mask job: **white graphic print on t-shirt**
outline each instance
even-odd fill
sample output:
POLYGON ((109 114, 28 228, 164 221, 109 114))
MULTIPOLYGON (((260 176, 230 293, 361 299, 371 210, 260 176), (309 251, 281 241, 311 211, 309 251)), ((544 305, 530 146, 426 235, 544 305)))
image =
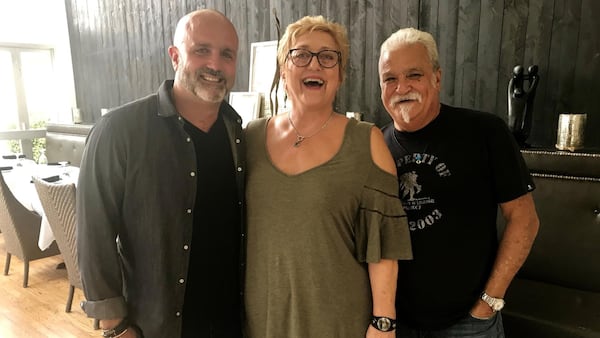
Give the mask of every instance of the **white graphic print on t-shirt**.
POLYGON ((409 215, 409 229, 412 231, 420 230, 432 225, 442 218, 443 214, 439 209, 435 208, 435 199, 429 196, 421 196, 429 191, 426 183, 420 182, 418 172, 422 172, 425 170, 434 170, 438 176, 442 178, 451 176, 451 172, 447 167, 445 163, 438 161, 437 157, 430 154, 422 153, 416 153, 400 157, 396 162, 399 174, 404 171, 400 168, 405 165, 411 164, 419 166, 428 166, 424 168, 421 167, 416 170, 407 171, 399 175, 399 180, 400 196, 405 210, 413 214, 420 214, 417 219, 412 219, 409 215), (434 209, 424 215, 420 213, 427 210, 426 206, 434 207, 434 209))

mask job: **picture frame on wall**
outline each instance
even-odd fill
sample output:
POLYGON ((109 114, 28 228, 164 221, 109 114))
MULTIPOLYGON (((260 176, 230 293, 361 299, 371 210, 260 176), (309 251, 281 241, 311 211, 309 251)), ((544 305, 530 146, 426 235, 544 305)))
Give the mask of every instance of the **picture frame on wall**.
MULTIPOLYGON (((261 108, 260 116, 271 116, 272 112, 270 98, 271 87, 276 70, 277 64, 277 39, 270 41, 257 42, 251 43, 250 54, 249 87, 249 92, 259 92, 263 97, 263 104, 261 108)), ((284 90, 281 82, 277 92, 279 111, 284 110, 284 90)), ((272 101, 276 102, 274 96, 272 101)))
POLYGON ((236 111, 242 118, 242 127, 245 128, 249 121, 259 118, 262 104, 262 97, 261 93, 257 92, 231 92, 229 96, 229 103, 236 111))

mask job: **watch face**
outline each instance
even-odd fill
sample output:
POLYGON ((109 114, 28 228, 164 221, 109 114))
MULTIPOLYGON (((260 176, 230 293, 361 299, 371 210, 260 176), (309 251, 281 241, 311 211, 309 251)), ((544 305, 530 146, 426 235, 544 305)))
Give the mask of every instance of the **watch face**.
POLYGON ((391 323, 389 319, 387 318, 379 318, 377 321, 377 325, 378 329, 382 331, 386 331, 390 329, 391 325, 391 323))
POLYGON ((500 298, 495 298, 488 295, 484 292, 483 292, 481 296, 481 299, 491 307, 494 312, 502 310, 505 304, 504 300, 500 298))
POLYGON ((500 299, 495 299, 494 304, 493 302, 492 309, 495 311, 501 311, 504 306, 504 301, 500 299))

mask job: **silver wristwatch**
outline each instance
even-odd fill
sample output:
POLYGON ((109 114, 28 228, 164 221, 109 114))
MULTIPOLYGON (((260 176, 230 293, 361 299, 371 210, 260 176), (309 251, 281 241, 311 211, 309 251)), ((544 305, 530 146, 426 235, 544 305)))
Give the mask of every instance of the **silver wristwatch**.
POLYGON ((482 293, 480 298, 487 304, 491 307, 494 312, 496 312, 502 310, 505 304, 505 303, 504 299, 491 297, 484 291, 482 293))

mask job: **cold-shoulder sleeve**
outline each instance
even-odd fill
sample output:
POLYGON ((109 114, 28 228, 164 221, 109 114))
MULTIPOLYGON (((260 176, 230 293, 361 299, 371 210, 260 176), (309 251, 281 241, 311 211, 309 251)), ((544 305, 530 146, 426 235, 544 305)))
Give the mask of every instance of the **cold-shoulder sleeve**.
POLYGON ((356 226, 356 239, 357 259, 362 262, 373 263, 377 262, 381 259, 396 259, 407 260, 412 259, 411 243, 406 214, 398 196, 398 182, 396 177, 378 168, 374 168, 368 178, 363 188, 361 203, 356 226))

